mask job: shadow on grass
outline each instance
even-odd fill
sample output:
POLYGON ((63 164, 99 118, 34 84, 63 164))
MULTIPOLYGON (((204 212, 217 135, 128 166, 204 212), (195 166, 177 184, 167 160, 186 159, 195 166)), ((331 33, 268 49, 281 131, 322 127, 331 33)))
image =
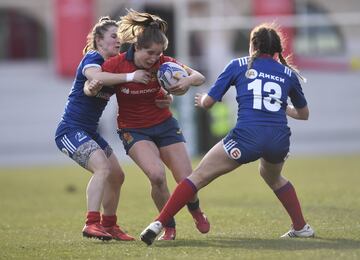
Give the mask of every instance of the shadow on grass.
POLYGON ((334 239, 317 237, 308 239, 270 239, 248 238, 239 237, 239 238, 230 237, 228 238, 218 238, 202 240, 196 240, 178 239, 170 243, 167 241, 156 241, 152 246, 161 247, 200 247, 204 248, 208 247, 210 248, 214 247, 223 248, 241 248, 245 249, 268 250, 292 251, 293 250, 309 250, 318 249, 351 250, 360 248, 360 240, 342 239, 334 239))

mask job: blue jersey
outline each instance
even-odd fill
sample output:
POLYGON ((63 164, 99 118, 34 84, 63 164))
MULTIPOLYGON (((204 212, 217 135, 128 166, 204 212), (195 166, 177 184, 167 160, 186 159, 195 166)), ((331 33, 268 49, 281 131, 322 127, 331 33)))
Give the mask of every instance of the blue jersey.
POLYGON ((94 97, 86 96, 83 90, 84 84, 87 79, 84 73, 86 68, 93 67, 98 67, 100 68, 104 61, 103 57, 96 51, 89 51, 83 58, 78 67, 76 72, 76 76, 71 89, 59 127, 55 136, 60 136, 65 128, 80 128, 89 132, 96 132, 100 118, 111 96, 114 92, 114 89, 110 87, 103 87, 99 93, 94 97))
POLYGON ((251 70, 247 71, 248 57, 241 58, 232 60, 226 67, 208 93, 215 101, 221 101, 222 97, 233 84, 236 89, 236 99, 238 103, 238 115, 236 127, 253 125, 266 126, 287 126, 286 110, 288 97, 296 108, 304 108, 307 104, 300 83, 296 74, 290 69, 270 57, 259 57, 254 60, 251 70))

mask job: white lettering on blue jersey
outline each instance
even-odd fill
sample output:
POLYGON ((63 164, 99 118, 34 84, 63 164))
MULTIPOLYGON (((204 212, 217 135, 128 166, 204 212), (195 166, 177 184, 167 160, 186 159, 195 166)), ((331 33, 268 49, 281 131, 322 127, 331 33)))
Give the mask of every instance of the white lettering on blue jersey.
POLYGON ((284 83, 285 81, 285 79, 278 76, 273 75, 262 72, 259 72, 259 73, 258 77, 261 78, 271 79, 272 80, 284 83))

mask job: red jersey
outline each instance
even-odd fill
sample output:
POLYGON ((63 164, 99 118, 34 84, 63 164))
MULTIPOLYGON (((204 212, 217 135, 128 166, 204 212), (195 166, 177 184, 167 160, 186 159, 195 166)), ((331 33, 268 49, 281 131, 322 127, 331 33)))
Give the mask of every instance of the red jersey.
MULTIPOLYGON (((176 59, 166 56, 161 55, 159 61, 154 64, 148 71, 151 72, 151 78, 148 84, 136 83, 132 82, 119 84, 120 85, 115 86, 115 90, 118 106, 118 111, 117 122, 119 128, 144 128, 153 126, 162 122, 169 118, 172 114, 169 108, 158 108, 155 104, 155 99, 163 96, 161 88, 157 80, 157 72, 161 64, 168 61, 177 62, 176 59)), ((102 66, 103 71, 114 73, 132 73, 138 69, 134 63, 134 48, 132 45, 127 52, 120 54, 105 61, 102 66)))

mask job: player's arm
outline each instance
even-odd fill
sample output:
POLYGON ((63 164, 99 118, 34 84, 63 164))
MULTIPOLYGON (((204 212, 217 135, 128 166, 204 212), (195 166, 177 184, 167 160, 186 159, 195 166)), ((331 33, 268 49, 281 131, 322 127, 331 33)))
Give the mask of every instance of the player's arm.
POLYGON ((93 80, 90 81, 88 80, 85 82, 83 90, 85 94, 85 95, 90 96, 96 96, 101 89, 103 85, 101 81, 93 79, 93 80))
POLYGON ((232 60, 225 68, 221 74, 218 77, 216 81, 207 94, 201 93, 197 93, 195 97, 195 107, 201 107, 205 109, 210 109, 216 102, 221 101, 223 96, 228 90, 231 85, 235 85, 236 83, 234 79, 234 75, 238 74, 238 64, 239 64, 237 60, 232 60))
POLYGON ((216 102, 213 98, 205 93, 197 93, 195 96, 195 105, 196 107, 200 107, 206 109, 210 109, 216 102))
POLYGON ((171 87, 170 92, 171 94, 178 95, 182 95, 186 93, 192 85, 193 86, 198 86, 202 85, 205 81, 205 77, 199 72, 189 67, 185 66, 184 67, 185 69, 189 75, 190 76, 186 77, 179 78, 177 83, 171 87))
POLYGON ((190 82, 190 85, 194 86, 198 86, 202 85, 205 81, 205 76, 203 75, 199 72, 198 71, 186 66, 184 66, 185 69, 189 75, 188 77, 187 77, 190 82))
POLYGON ((308 120, 309 116, 309 110, 307 104, 305 107, 301 108, 297 108, 292 105, 288 105, 286 108, 286 114, 290 117, 295 118, 293 119, 304 120, 308 120))
POLYGON ((144 70, 136 70, 135 72, 129 73, 116 73, 104 72, 98 67, 90 67, 86 69, 84 73, 88 80, 92 80, 94 79, 102 82, 103 85, 110 86, 128 82, 133 82, 147 84, 150 79, 150 73, 144 70))
POLYGON ((83 92, 88 96, 96 96, 99 91, 101 90, 102 86, 107 85, 105 86, 110 86, 127 82, 135 82, 140 83, 147 84, 150 78, 150 74, 146 71, 142 70, 137 70, 131 73, 117 73, 103 72, 100 67, 88 67, 84 72, 85 76, 89 80, 85 82, 83 92))

